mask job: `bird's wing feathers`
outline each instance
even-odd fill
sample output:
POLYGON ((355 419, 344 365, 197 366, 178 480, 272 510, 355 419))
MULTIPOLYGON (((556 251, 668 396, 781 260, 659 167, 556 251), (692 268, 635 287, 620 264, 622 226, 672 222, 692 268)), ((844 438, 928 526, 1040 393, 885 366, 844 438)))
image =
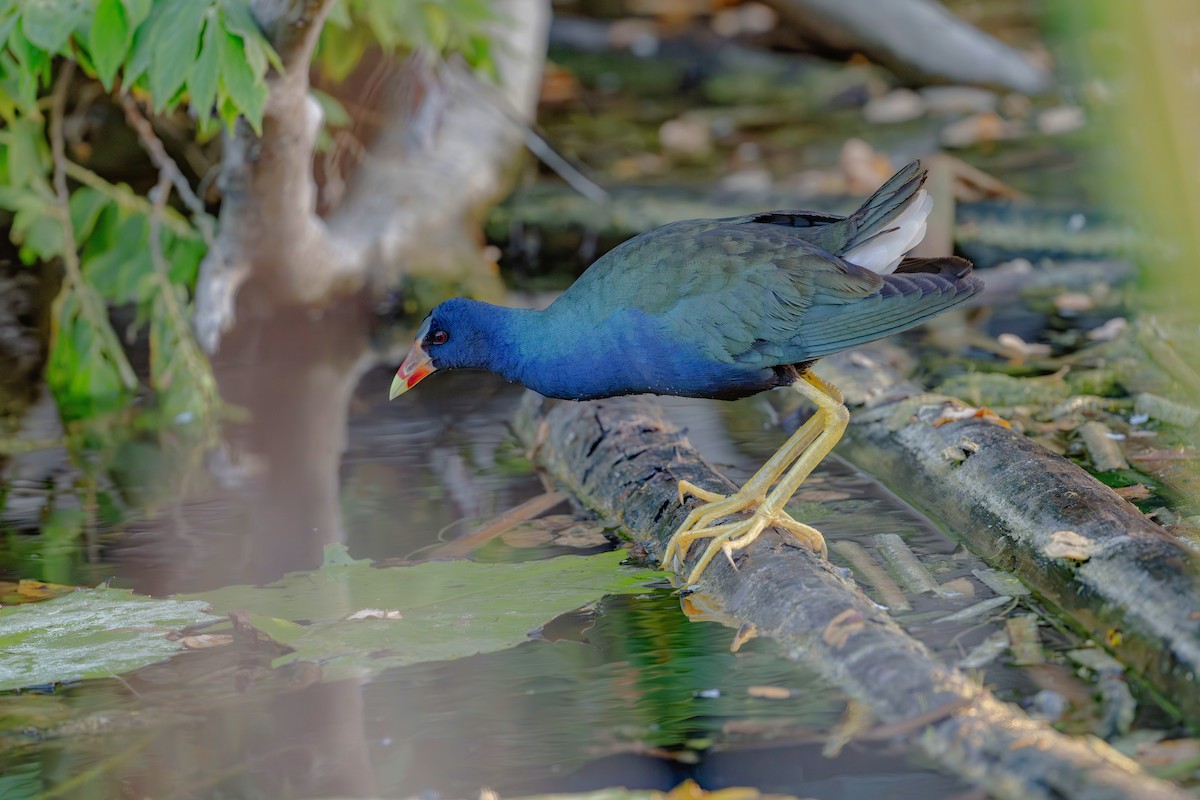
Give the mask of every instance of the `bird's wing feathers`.
POLYGON ((720 362, 771 367, 806 361, 902 330, 963 298, 958 272, 969 273, 969 263, 958 259, 907 260, 894 275, 882 276, 832 255, 798 237, 790 227, 737 220, 697 220, 675 223, 625 243, 590 268, 568 294, 580 297, 607 298, 606 304, 640 311, 659 322, 668 337, 687 342, 720 362))

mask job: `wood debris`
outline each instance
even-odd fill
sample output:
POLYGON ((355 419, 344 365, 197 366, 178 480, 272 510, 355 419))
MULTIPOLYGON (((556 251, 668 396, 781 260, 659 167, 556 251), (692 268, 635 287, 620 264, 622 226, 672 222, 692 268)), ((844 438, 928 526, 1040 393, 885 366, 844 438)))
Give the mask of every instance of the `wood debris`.
POLYGON ((1097 546, 1094 541, 1073 531, 1061 530, 1051 534, 1050 540, 1045 549, 1045 554, 1051 558, 1062 558, 1075 561, 1087 561, 1095 553, 1097 546))
POLYGON ((847 561, 856 575, 871 585, 877 593, 877 599, 891 611, 909 611, 912 607, 905 594, 867 550, 857 543, 849 540, 837 540, 830 545, 833 551, 847 561))
POLYGON ((1079 435, 1096 470, 1102 472, 1129 468, 1129 464, 1125 457, 1124 453, 1109 427, 1101 422, 1092 420, 1084 423, 1079 429, 1079 435))
POLYGON ((1038 617, 1033 614, 1022 614, 1011 617, 1006 620, 1005 628, 1015 664, 1020 665, 1040 664, 1046 661, 1041 646, 1038 630, 1038 617))

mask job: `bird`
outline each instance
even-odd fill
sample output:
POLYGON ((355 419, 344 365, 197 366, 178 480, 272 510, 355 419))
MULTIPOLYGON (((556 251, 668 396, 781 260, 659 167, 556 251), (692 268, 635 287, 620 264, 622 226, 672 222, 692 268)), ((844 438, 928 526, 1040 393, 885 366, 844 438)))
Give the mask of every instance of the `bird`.
POLYGON ((488 370, 548 397, 580 401, 635 394, 667 395, 732 400, 787 385, 814 403, 817 410, 737 492, 725 496, 679 480, 680 503, 690 495, 701 500, 667 542, 661 565, 679 574, 693 542, 709 540, 682 586, 694 586, 714 557, 723 552, 736 569, 733 554, 753 542, 767 527, 778 526, 822 556, 828 554, 823 535, 783 510, 793 494, 842 437, 850 417, 841 392, 812 369, 817 359, 908 329, 976 294, 984 284, 961 257, 915 258, 905 256, 922 240, 933 201, 923 186, 927 173, 916 160, 898 171, 848 217, 809 211, 774 211, 729 218, 687 220, 670 223, 633 237, 599 258, 545 310, 509 308, 464 298, 446 299, 426 316, 390 387, 389 400, 397 398, 435 371, 469 368, 488 370))

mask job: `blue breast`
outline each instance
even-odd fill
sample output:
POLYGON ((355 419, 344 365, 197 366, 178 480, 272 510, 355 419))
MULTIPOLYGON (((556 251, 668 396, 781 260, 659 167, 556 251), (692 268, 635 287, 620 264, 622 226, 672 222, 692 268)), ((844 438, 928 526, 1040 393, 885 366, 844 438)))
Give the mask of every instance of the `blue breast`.
MULTIPOLYGON (((781 379, 773 369, 726 363, 702 352, 695 343, 673 337, 654 320, 637 311, 624 310, 610 315, 594 326, 580 325, 576 315, 573 330, 544 331, 536 345, 525 339, 523 364, 515 378, 524 385, 548 397, 581 400, 644 393, 708 398, 729 399, 750 395, 780 385, 781 379)), ((567 327, 573 323, 567 322, 553 327, 567 327)))

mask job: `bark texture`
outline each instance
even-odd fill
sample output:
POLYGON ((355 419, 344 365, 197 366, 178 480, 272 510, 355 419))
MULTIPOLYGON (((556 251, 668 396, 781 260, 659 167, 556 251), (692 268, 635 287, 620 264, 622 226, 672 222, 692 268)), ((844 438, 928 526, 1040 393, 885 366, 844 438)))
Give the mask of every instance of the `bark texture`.
POLYGON ((864 351, 823 361, 818 371, 842 389, 852 410, 850 429, 839 453, 880 478, 886 485, 965 542, 971 550, 995 566, 1016 573, 1026 585, 1138 672, 1189 720, 1200 720, 1200 614, 1200 581, 1194 556, 1173 536, 1081 468, 1011 430, 975 416, 935 425, 946 408, 962 409, 962 402, 924 394, 885 365, 896 361, 894 346, 878 343, 864 351), (1082 538, 1076 556, 1063 558, 1064 530, 1082 538))
MULTIPOLYGON (((947 667, 897 625, 833 565, 793 546, 773 531, 762 536, 739 560, 737 570, 718 558, 705 573, 698 588, 736 620, 780 641, 793 658, 804 662, 866 706, 884 723, 910 726, 916 745, 947 769, 983 787, 998 798, 1182 798, 1186 794, 1173 785, 1149 777, 1131 761, 1098 740, 1065 736, 997 699, 958 670, 947 667)), ((733 486, 704 462, 677 429, 665 422, 651 401, 633 398, 577 403, 546 400, 530 393, 516 421, 517 433, 529 446, 535 460, 583 502, 621 527, 653 553, 661 553, 666 538, 683 520, 688 508, 677 500, 677 481, 684 478, 709 489, 727 491, 733 486)))

